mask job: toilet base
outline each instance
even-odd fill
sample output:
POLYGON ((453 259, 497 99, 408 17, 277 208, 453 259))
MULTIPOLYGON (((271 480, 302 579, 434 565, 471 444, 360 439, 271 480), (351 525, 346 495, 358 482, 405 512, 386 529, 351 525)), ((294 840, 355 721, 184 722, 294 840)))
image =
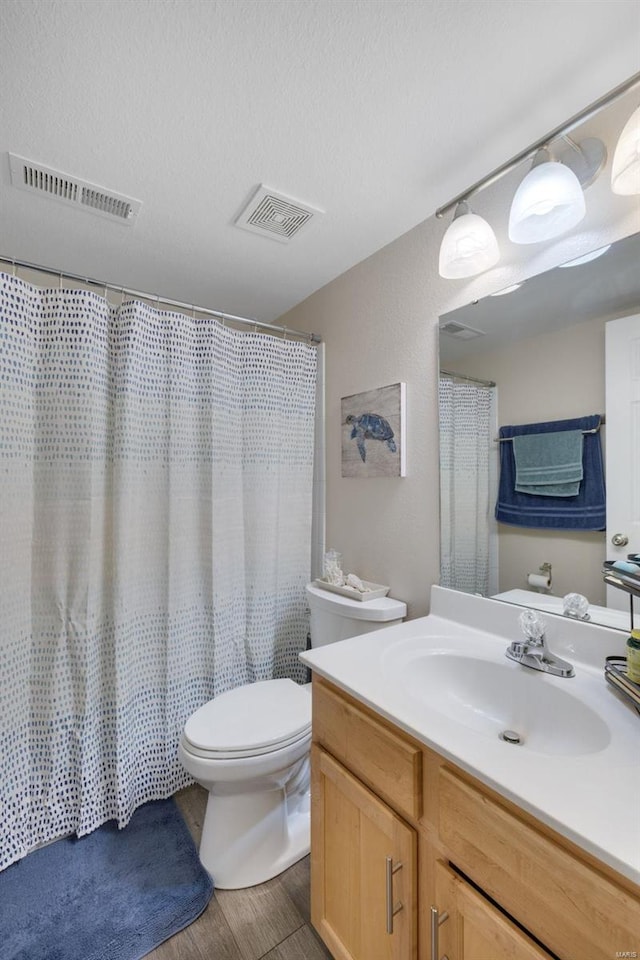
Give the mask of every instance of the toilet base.
POLYGON ((228 796, 209 793, 199 852, 201 862, 213 879, 215 887, 219 889, 239 889, 260 884, 276 876, 308 854, 310 850, 310 798, 308 788, 303 792, 288 793, 282 789, 228 796))

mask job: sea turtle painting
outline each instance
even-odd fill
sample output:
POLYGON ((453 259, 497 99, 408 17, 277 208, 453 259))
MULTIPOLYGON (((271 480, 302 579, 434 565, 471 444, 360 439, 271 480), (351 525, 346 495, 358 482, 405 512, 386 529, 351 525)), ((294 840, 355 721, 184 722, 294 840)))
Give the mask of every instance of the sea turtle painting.
POLYGON ((394 438, 394 433, 388 421, 377 413, 365 413, 359 416, 351 414, 346 417, 346 423, 352 426, 350 439, 355 439, 362 461, 366 464, 366 453, 365 440, 375 440, 385 442, 391 453, 395 453, 397 448, 394 438))
POLYGON ((406 475, 405 409, 406 389, 405 383, 397 383, 342 397, 340 403, 341 447, 341 469, 343 477, 356 478, 402 477, 406 475))

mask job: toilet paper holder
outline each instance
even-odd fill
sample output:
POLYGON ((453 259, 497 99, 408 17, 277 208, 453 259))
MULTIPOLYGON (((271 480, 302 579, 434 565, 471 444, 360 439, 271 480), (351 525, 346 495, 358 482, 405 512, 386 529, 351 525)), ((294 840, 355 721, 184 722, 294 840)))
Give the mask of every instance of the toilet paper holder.
POLYGON ((527 580, 528 585, 539 592, 549 592, 551 588, 552 578, 552 564, 548 562, 541 563, 538 573, 528 573, 527 580))

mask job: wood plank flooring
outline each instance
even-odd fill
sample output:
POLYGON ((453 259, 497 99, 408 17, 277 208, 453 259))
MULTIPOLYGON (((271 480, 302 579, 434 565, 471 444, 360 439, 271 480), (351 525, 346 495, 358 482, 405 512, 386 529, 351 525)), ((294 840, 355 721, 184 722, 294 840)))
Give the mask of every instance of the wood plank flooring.
MULTIPOLYGON (((206 910, 195 922, 148 954, 147 960, 331 960, 331 955, 310 926, 309 917, 309 856, 279 876, 261 885, 237 891, 217 890, 206 910)), ((201 786, 194 785, 178 793, 175 798, 195 841, 199 844, 206 803, 206 792, 201 786)))

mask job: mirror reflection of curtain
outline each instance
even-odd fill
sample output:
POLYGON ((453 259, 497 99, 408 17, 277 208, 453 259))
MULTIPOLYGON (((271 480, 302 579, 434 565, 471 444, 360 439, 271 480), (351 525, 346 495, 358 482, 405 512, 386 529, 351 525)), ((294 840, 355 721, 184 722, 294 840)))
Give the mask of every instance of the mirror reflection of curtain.
POLYGON ((494 531, 493 508, 494 467, 495 453, 492 442, 495 428, 495 387, 441 376, 439 382, 441 519, 441 586, 486 596, 497 592, 497 538, 494 531))

